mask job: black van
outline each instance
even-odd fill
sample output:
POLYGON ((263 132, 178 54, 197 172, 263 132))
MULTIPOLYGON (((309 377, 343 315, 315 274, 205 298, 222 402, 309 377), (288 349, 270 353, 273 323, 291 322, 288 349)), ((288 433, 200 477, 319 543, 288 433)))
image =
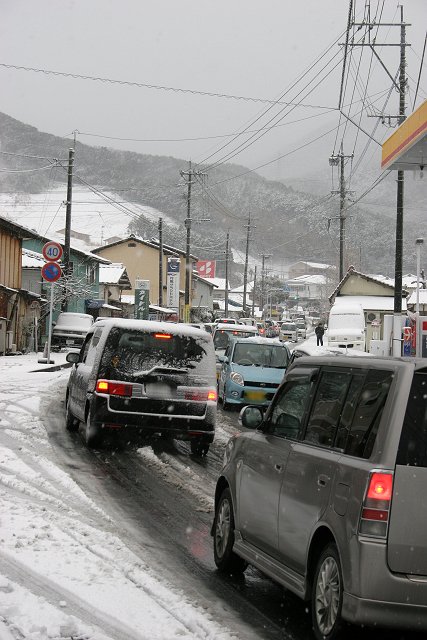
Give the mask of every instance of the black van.
POLYGON ((215 358, 212 338, 210 334, 184 324, 163 323, 139 320, 107 319, 96 322, 88 333, 79 354, 71 351, 67 355, 67 361, 74 363, 66 393, 66 427, 70 430, 77 430, 81 422, 84 426, 84 435, 87 446, 100 446, 107 429, 136 429, 146 433, 170 434, 174 438, 190 441, 192 454, 205 455, 214 437, 217 405, 215 358))

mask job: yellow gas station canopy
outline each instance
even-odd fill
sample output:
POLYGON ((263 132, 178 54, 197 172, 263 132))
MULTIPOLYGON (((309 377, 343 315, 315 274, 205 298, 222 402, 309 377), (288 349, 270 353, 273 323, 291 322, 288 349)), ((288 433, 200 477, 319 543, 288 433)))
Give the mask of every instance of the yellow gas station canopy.
POLYGON ((427 99, 414 113, 410 115, 382 145, 382 157, 381 168, 395 170, 415 170, 419 171, 423 169, 427 161, 427 99))

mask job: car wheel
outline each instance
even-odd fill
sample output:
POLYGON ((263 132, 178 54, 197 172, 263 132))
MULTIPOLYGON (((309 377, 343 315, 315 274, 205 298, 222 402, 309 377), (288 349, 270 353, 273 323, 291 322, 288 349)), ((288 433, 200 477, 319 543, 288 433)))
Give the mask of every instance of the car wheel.
POLYGON ((86 420, 84 427, 84 438, 86 445, 90 448, 100 447, 102 444, 102 438, 101 431, 100 427, 94 424, 91 420, 89 411, 87 415, 86 420))
POLYGON ((234 517, 230 489, 225 489, 220 498, 216 509, 213 528, 214 546, 214 557, 215 563, 220 571, 228 573, 241 573, 247 568, 247 562, 233 552, 234 540, 234 517))
POLYGON ((66 412, 65 419, 66 429, 69 431, 77 431, 79 425, 79 421, 75 418, 71 412, 69 407, 70 401, 69 395, 68 393, 66 400, 66 412))
POLYGON ((312 608, 312 622, 315 635, 318 640, 332 640, 338 637, 342 624, 341 611, 342 607, 343 589, 341 566, 337 548, 335 544, 330 544, 323 551, 319 558, 313 581, 311 610, 312 608))
POLYGON ((199 457, 206 456, 209 450, 210 445, 198 439, 194 439, 190 441, 191 454, 199 457))

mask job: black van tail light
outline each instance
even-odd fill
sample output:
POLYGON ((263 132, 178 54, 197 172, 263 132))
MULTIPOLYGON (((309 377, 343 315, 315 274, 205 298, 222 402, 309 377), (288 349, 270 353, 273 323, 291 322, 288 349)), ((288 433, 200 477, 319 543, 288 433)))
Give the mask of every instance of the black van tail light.
POLYGON ((389 472, 371 471, 366 494, 362 507, 359 528, 359 534, 366 536, 385 539, 387 535, 389 517, 393 486, 393 474, 389 472))
POLYGON ((216 390, 191 390, 189 389, 184 392, 184 398, 187 400, 199 401, 203 402, 210 401, 217 401, 217 394, 216 390))
POLYGON ((114 382, 106 380, 98 379, 96 385, 96 392, 106 394, 125 397, 132 397, 132 385, 118 382, 114 382))
POLYGON ((170 334, 159 333, 155 333, 154 336, 157 339, 169 340, 172 339, 172 335, 170 334))

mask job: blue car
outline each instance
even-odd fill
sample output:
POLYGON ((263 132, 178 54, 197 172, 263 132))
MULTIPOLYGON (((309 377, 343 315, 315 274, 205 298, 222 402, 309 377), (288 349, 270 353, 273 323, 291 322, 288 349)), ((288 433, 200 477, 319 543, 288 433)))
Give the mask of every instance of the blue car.
POLYGON ((243 405, 254 404, 264 406, 268 406, 283 378, 290 359, 290 352, 287 346, 276 339, 253 337, 255 338, 236 339, 230 342, 223 356, 219 358, 222 364, 218 384, 219 399, 222 403, 224 409, 231 405, 243 405))

